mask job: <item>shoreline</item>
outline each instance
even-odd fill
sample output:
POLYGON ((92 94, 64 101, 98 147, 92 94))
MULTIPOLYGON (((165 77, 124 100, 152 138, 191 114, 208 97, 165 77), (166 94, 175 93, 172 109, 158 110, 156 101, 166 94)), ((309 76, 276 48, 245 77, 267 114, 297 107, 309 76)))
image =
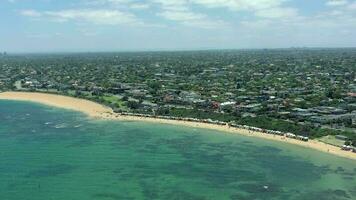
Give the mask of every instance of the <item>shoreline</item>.
POLYGON ((273 135, 255 131, 223 125, 211 124, 199 122, 184 121, 146 117, 121 115, 113 112, 111 108, 102 105, 88 100, 54 94, 30 92, 4 92, 0 94, 0 100, 28 101, 47 105, 62 108, 78 111, 83 113, 90 117, 100 119, 108 120, 131 121, 140 121, 145 122, 167 124, 179 126, 183 126, 196 128, 209 129, 227 133, 238 134, 249 137, 254 137, 282 142, 316 150, 323 152, 350 159, 356 160, 356 153, 342 150, 338 147, 321 142, 317 140, 310 140, 306 142, 277 135, 273 135))

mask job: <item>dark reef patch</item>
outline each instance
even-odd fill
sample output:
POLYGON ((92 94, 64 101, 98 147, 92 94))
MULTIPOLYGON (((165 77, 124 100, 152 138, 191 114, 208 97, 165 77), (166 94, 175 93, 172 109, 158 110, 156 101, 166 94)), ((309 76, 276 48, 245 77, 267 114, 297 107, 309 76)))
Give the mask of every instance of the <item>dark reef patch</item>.
POLYGON ((72 165, 64 164, 58 164, 54 165, 49 165, 39 169, 35 170, 32 171, 27 174, 26 177, 37 177, 39 178, 44 177, 48 177, 61 175, 71 173, 76 167, 72 165))
POLYGON ((92 194, 92 199, 109 200, 133 200, 134 198, 126 196, 120 195, 113 193, 98 193, 93 195, 92 194))
POLYGON ((300 196, 299 198, 305 200, 313 200, 317 199, 328 200, 346 200, 351 199, 351 196, 346 192, 348 191, 340 190, 324 190, 326 191, 311 192, 300 196))

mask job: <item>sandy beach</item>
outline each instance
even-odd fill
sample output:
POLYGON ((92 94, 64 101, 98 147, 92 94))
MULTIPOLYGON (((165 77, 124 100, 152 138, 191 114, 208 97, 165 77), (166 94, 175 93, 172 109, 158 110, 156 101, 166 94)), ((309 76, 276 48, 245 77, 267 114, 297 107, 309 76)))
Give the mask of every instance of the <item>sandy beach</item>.
POLYGON ((140 121, 167 124, 200 128, 211 129, 224 132, 244 135, 250 137, 256 137, 271 140, 287 143, 313 149, 320 151, 347 158, 356 160, 356 154, 348 151, 344 151, 337 147, 320 142, 316 140, 309 140, 307 143, 299 140, 287 138, 283 136, 273 135, 236 128, 225 126, 210 124, 194 122, 161 119, 130 116, 124 116, 114 113, 111 108, 106 107, 97 103, 82 99, 52 94, 21 92, 5 92, 0 94, 0 100, 6 100, 29 101, 62 108, 69 109, 82 112, 86 114, 90 117, 109 120, 134 121, 140 121))

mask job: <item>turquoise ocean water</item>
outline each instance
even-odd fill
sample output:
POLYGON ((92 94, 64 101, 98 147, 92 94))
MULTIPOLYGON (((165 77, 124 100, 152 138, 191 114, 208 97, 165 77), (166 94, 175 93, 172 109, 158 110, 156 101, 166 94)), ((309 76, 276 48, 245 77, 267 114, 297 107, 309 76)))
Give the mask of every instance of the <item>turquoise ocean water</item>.
POLYGON ((248 200, 256 199, 301 200, 333 200, 356 199, 356 161, 345 159, 296 146, 209 130, 136 122, 114 122, 89 119, 80 113, 54 108, 32 103, 9 101, 0 101, 0 200, 89 200, 93 199, 104 200, 131 199, 179 199, 183 200, 204 199, 225 199, 248 200))

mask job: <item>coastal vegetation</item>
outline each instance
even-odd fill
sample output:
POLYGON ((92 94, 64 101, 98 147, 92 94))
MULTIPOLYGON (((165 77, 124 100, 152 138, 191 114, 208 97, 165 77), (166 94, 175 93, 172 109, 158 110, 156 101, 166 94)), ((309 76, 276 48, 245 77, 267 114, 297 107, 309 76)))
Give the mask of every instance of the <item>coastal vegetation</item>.
POLYGON ((59 94, 88 99, 109 106, 117 113, 133 113, 214 120, 298 134, 312 138, 319 138, 329 135, 343 135, 347 137, 346 142, 356 146, 356 77, 356 49, 283 49, 279 50, 247 50, 160 52, 63 54, 4 55, 0 57, 0 91, 33 91, 59 94))

